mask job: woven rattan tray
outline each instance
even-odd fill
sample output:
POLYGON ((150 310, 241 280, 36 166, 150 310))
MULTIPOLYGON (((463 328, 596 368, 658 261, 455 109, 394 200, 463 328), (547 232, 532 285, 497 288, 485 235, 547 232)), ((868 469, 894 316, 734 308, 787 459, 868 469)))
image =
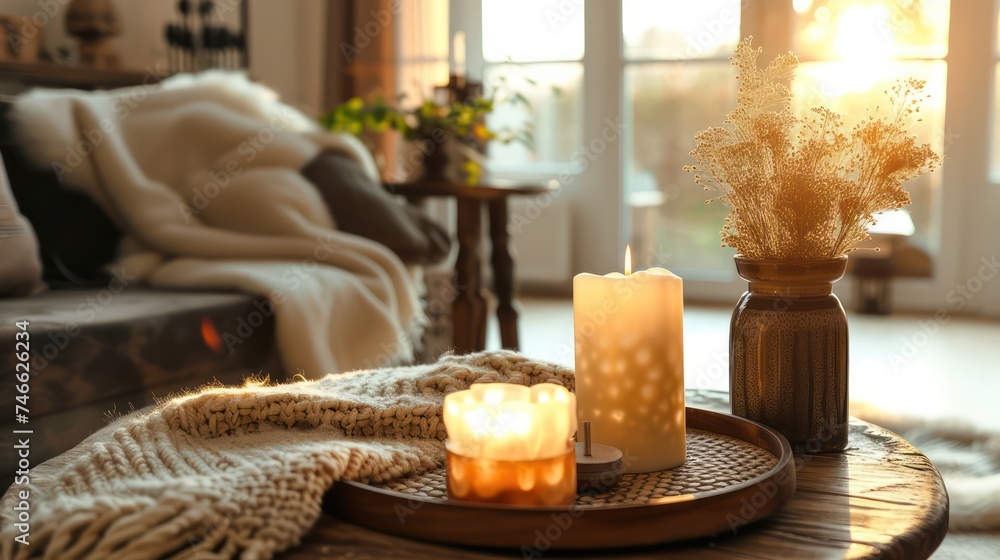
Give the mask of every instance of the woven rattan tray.
POLYGON ((782 436, 764 426, 729 415, 687 408, 687 462, 676 469, 646 474, 624 475, 618 486, 608 493, 581 496, 573 506, 546 508, 477 504, 447 500, 444 469, 406 478, 380 487, 350 482, 336 483, 327 500, 327 509, 336 516, 360 526, 410 538, 453 545, 525 548, 542 552, 550 549, 613 548, 664 543, 730 531, 767 516, 782 507, 795 491, 795 473, 790 446, 782 436))

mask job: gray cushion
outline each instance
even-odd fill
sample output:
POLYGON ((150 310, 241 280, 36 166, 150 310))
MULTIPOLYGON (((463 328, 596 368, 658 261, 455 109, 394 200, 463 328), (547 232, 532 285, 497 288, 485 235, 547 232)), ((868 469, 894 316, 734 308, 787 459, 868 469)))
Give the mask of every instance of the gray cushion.
POLYGON ((443 229, 414 206, 401 203, 364 172, 363 168, 349 156, 333 151, 325 151, 315 157, 303 167, 302 174, 317 187, 333 218, 338 230, 368 238, 383 244, 399 256, 404 263, 425 265, 440 262, 448 255, 450 248, 450 238, 443 229))
POLYGON ((3 155, 3 163, 14 196, 22 214, 29 220, 38 240, 44 280, 53 288, 69 287, 104 286, 111 280, 103 268, 116 259, 118 247, 122 234, 98 205, 86 194, 66 188, 51 167, 40 167, 31 162, 17 137, 12 113, 14 105, 0 101, 0 151, 3 155))

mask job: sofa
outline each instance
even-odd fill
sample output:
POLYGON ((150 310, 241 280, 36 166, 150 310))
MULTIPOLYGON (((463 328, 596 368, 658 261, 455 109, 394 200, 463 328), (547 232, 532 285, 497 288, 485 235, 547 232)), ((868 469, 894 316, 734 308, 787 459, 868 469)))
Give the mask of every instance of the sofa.
MULTIPOLYGON (((209 291, 189 292, 149 289, 112 266, 123 234, 92 200, 63 186, 55 170, 31 164, 12 133, 9 101, 0 103, 0 152, 14 199, 37 236, 46 291, 23 297, 0 297, 0 338, 13 345, 20 321, 29 322, 31 374, 26 423, 21 424, 12 412, 0 418, 0 475, 13 473, 17 464, 12 438, 15 430, 31 430, 30 464, 35 465, 72 447, 115 417, 209 383, 239 384, 249 377, 283 381, 287 378, 276 343, 274 309, 266 299, 241 293, 209 291)), ((409 208, 384 202, 388 194, 376 196, 360 182, 363 175, 342 158, 328 155, 302 171, 318 184, 324 198, 350 199, 353 216, 336 216, 338 225, 369 229, 351 232, 384 243, 410 265, 427 264, 447 256, 451 246, 445 233, 409 208), (406 249, 414 252, 407 261, 406 249)), ((0 353, 0 405, 10 412, 15 408, 17 355, 10 351, 0 353)), ((433 359, 437 354, 424 354, 421 359, 433 359)))
POLYGON ((106 424, 111 418, 155 403, 176 393, 213 382, 234 384, 253 374, 284 379, 274 342, 274 320, 260 311, 264 306, 255 298, 237 293, 194 293, 159 291, 121 285, 115 279, 105 288, 55 289, 41 295, 2 301, 4 319, 0 325, 0 338, 12 346, 17 328, 14 321, 29 321, 31 355, 28 424, 18 424, 13 413, 16 394, 13 380, 16 360, 14 351, 0 353, 0 404, 10 413, 3 416, 0 427, 5 440, 0 447, 0 464, 8 474, 17 463, 11 439, 14 430, 31 429, 30 461, 33 465, 66 451, 106 424), (225 334, 230 343, 218 345, 225 334))
POLYGON ((29 219, 42 247, 40 254, 47 291, 30 297, 0 298, 0 340, 8 341, 9 350, 0 354, 0 406, 10 412, 0 419, 0 475, 13 472, 17 463, 12 440, 14 430, 31 430, 30 462, 33 466, 66 450, 106 424, 111 417, 149 405, 178 392, 210 383, 239 383, 248 376, 270 376, 273 380, 285 379, 274 339, 274 320, 264 299, 237 293, 195 293, 145 289, 125 273, 104 268, 113 260, 121 233, 89 198, 64 189, 53 170, 30 165, 13 135, 9 121, 10 103, 0 103, 0 151, 10 186, 22 214, 29 219), (26 403, 28 422, 20 425, 14 412, 16 396, 14 340, 20 321, 28 321, 31 378, 26 403))

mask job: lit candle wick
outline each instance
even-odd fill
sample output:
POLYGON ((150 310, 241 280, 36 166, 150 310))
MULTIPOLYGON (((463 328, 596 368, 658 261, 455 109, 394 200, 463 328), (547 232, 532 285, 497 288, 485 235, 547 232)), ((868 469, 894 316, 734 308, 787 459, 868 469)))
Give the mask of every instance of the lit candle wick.
POLYGON ((625 258, 625 270, 624 275, 629 276, 632 272, 632 262, 630 246, 631 245, 627 245, 626 249, 625 258))

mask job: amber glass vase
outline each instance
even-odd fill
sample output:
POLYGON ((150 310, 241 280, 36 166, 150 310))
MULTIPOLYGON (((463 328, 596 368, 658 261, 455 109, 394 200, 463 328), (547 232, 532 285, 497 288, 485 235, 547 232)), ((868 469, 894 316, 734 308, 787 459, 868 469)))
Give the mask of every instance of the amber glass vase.
POLYGON ((733 313, 730 332, 730 387, 733 414, 770 426, 783 434, 797 451, 813 453, 842 451, 846 446, 848 433, 848 331, 846 315, 840 301, 832 292, 833 283, 844 275, 848 257, 809 261, 763 260, 748 259, 739 255, 735 258, 738 274, 750 284, 733 313))

